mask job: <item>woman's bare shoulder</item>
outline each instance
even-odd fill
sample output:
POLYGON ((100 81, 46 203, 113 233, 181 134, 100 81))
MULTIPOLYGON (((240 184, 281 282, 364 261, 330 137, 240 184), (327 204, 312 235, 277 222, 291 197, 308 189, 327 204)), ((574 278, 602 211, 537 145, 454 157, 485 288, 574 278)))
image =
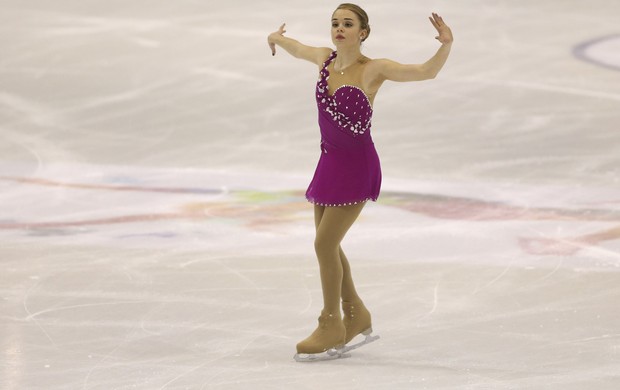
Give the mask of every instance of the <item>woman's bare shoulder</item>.
POLYGON ((388 66, 392 61, 385 58, 370 58, 366 57, 365 64, 365 72, 370 76, 374 75, 378 75, 382 73, 386 66, 388 66))
POLYGON ((317 47, 318 59, 317 64, 321 66, 330 56, 334 51, 332 48, 326 47, 319 47, 318 49, 317 47))
POLYGON ((384 58, 370 58, 366 57, 366 59, 362 81, 368 92, 372 95, 376 94, 379 89, 385 80, 384 72, 385 68, 392 61, 384 58))
POLYGON ((366 57, 366 61, 367 65, 373 68, 380 68, 390 64, 395 62, 391 60, 386 58, 370 58, 366 57))

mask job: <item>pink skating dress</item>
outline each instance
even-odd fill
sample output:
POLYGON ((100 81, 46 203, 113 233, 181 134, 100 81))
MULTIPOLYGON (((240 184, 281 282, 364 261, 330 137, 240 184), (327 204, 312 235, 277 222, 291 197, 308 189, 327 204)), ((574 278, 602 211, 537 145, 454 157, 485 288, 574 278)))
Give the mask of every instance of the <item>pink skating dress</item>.
POLYGON ((380 163, 371 135, 371 122, 373 110, 369 99, 361 88, 350 85, 344 85, 338 88, 330 95, 327 80, 329 76, 328 66, 338 55, 334 50, 323 65, 316 87, 316 96, 318 108, 318 119, 321 136, 321 155, 312 180, 306 192, 306 199, 313 204, 324 206, 342 206, 356 204, 370 200, 376 201, 379 195, 382 177, 380 163))

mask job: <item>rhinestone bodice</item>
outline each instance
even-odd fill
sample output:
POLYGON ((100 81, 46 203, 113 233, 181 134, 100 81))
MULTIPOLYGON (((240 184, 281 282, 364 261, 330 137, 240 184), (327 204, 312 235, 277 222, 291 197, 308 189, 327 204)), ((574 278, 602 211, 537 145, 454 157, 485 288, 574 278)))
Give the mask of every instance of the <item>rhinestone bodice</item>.
POLYGON ((345 85, 338 87, 330 96, 329 91, 328 80, 330 75, 328 69, 329 64, 336 58, 337 52, 333 51, 328 59, 324 62, 316 88, 316 97, 319 110, 327 114, 335 124, 342 130, 349 132, 354 136, 363 135, 370 129, 373 110, 369 99, 362 89, 353 85, 345 85))

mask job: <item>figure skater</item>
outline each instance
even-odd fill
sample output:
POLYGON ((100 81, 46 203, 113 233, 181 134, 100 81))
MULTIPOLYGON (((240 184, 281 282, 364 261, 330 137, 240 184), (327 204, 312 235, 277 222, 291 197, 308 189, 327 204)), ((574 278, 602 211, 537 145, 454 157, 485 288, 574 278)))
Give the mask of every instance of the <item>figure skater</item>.
POLYGON ((350 264, 340 245, 347 232, 359 215, 368 200, 376 201, 379 195, 381 182, 380 162, 370 134, 373 102, 380 87, 386 80, 402 82, 432 79, 441 70, 449 55, 453 39, 451 31, 440 16, 434 12, 429 19, 438 33, 437 40, 442 44, 436 54, 423 64, 403 64, 387 59, 371 59, 361 53, 361 45, 371 33, 367 12, 355 4, 343 3, 335 10, 331 18, 331 37, 336 49, 308 46, 285 36, 285 24, 268 36, 268 43, 274 56, 278 45, 294 57, 310 61, 318 66, 319 74, 316 91, 321 139, 320 145, 321 155, 314 176, 306 192, 306 199, 313 204, 316 233, 314 245, 319 264, 323 299, 323 306, 316 329, 309 337, 297 344, 296 361, 305 361, 342 357, 344 352, 370 342, 379 336, 372 336, 371 316, 357 292, 352 278, 350 264), (363 341, 353 345, 348 344, 359 334, 367 336, 363 341), (344 318, 340 310, 341 298, 344 318))

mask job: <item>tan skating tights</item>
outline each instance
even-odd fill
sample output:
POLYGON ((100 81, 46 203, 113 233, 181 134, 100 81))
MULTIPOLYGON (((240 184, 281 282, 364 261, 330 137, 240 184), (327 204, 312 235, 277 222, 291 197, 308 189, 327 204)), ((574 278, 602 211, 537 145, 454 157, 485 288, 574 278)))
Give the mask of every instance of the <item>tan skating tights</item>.
POLYGON ((324 311, 336 315, 340 314, 340 299, 347 301, 354 302, 359 300, 353 281, 349 263, 340 245, 347 232, 361 212, 365 204, 365 202, 353 205, 335 207, 314 206, 315 224, 316 228, 315 249, 319 264, 324 303, 324 311))

